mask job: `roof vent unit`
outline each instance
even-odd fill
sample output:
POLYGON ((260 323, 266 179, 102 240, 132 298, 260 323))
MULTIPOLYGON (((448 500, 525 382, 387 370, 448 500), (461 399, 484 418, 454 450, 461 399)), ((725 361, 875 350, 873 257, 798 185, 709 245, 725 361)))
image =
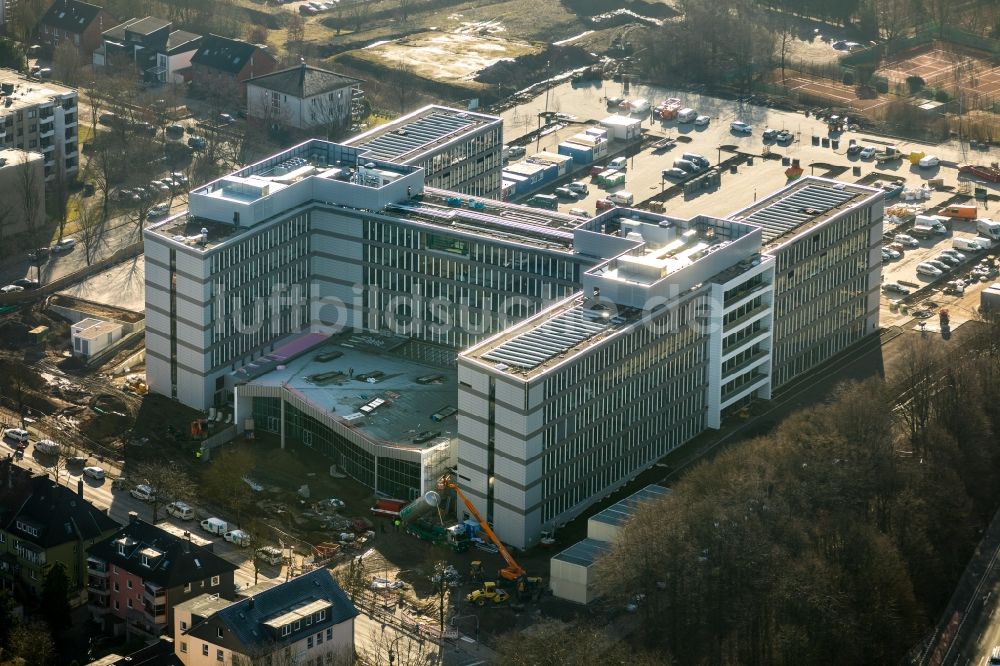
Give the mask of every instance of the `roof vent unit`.
POLYGON ((208 240, 208 229, 204 227, 200 231, 200 243, 207 244, 208 240))

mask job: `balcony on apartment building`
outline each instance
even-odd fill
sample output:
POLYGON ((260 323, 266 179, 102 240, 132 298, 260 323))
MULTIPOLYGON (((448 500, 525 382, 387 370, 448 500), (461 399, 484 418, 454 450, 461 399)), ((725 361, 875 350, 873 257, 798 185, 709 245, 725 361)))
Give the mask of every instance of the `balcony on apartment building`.
POLYGON ((39 107, 39 122, 43 122, 50 121, 54 118, 54 107, 52 106, 39 107))
POLYGON ((24 542, 18 542, 15 546, 15 553, 20 559, 29 564, 40 567, 46 564, 47 560, 45 551, 32 544, 24 542))
POLYGON ((110 593, 111 587, 107 578, 99 575, 94 575, 88 575, 87 584, 87 590, 90 596, 96 596, 107 597, 110 593))
POLYGON ((55 130, 53 122, 47 122, 39 126, 39 137, 42 139, 49 138, 53 136, 55 130))
POLYGON ((105 577, 106 578, 109 574, 108 566, 107 562, 98 559, 88 558, 87 561, 87 572, 89 576, 105 577))
POLYGON ((166 589, 160 586, 147 582, 143 582, 143 600, 145 604, 165 604, 166 598, 166 589))

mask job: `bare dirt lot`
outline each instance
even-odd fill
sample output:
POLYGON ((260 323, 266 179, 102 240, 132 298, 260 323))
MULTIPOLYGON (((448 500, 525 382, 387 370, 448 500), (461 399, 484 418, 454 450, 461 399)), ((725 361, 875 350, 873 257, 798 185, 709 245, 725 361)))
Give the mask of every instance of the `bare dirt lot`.
POLYGON ((889 96, 883 95, 873 98, 861 98, 854 87, 827 79, 822 79, 801 75, 791 76, 779 82, 793 92, 804 93, 813 97, 825 99, 837 105, 846 106, 870 115, 890 102, 889 96))
POLYGON ((503 59, 510 59, 536 52, 538 48, 524 42, 514 41, 496 36, 482 36, 477 33, 459 32, 444 33, 440 32, 430 32, 355 52, 355 56, 378 63, 390 69, 403 66, 411 70, 418 76, 451 83, 456 81, 467 82, 472 80, 477 73, 503 59))

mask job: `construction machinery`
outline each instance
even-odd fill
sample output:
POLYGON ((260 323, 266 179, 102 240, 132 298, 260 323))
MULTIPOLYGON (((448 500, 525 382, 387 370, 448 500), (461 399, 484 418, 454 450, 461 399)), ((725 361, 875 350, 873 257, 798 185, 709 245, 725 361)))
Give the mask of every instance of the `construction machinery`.
POLYGON ((538 601, 542 595, 544 590, 541 577, 536 577, 522 576, 517 582, 515 589, 519 600, 527 600, 538 601))
POLYGON ((439 490, 454 490, 459 499, 464 503, 469 512, 479 524, 484 533, 488 536, 508 565, 500 570, 500 576, 509 581, 516 581, 525 575, 525 571, 513 558, 509 552, 496 535, 488 523, 456 484, 451 480, 450 476, 444 475, 439 482, 439 490))
POLYGON ((473 591, 466 596, 466 601, 470 603, 474 603, 481 607, 486 605, 487 601, 491 601, 493 605, 498 605, 506 602, 510 599, 510 595, 502 588, 498 588, 495 582, 485 582, 483 588, 473 591))
POLYGON ((470 579, 481 582, 484 580, 484 572, 482 562, 478 560, 475 560, 470 563, 470 579))

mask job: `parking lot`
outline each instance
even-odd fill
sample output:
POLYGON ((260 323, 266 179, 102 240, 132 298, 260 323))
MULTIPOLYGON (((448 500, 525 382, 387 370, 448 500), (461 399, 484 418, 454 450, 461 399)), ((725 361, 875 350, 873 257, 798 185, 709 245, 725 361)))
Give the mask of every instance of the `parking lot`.
MULTIPOLYGON (((574 207, 594 215, 598 201, 619 190, 633 193, 637 205, 677 183, 660 176, 685 152, 703 155, 715 165, 739 153, 746 158, 733 172, 723 171, 720 186, 671 197, 665 203, 665 213, 683 218, 701 214, 724 216, 787 184, 786 168, 777 156, 799 161, 804 174, 835 177, 852 183, 865 179, 887 184, 899 180, 911 189, 938 178, 943 183, 915 208, 931 209, 954 197, 961 184, 955 164, 967 162, 987 164, 996 156, 953 142, 932 146, 848 130, 839 135, 839 147, 813 145, 812 137, 830 137, 826 123, 811 116, 671 90, 641 87, 632 89, 630 98, 643 97, 655 103, 667 97, 680 97, 685 104, 712 118, 706 127, 642 117, 642 129, 656 137, 672 137, 678 140, 672 149, 656 152, 648 141, 640 151, 629 155, 625 183, 605 190, 591 180, 589 166, 573 177, 589 184, 588 194, 576 201, 561 198, 559 209, 565 212, 574 207), (846 154, 851 139, 861 146, 882 150, 887 145, 895 145, 905 158, 877 166, 874 157, 846 154), (782 146, 762 139, 763 128, 786 129, 794 136, 791 144, 782 146), (906 159, 911 151, 938 156, 945 164, 923 169, 906 159), (750 136, 730 130, 732 120, 746 121, 754 128, 750 136)), ((918 247, 904 250, 901 257, 884 263, 883 280, 908 285, 914 292, 933 283, 933 288, 908 299, 909 307, 898 308, 899 293, 886 294, 883 300, 883 325, 892 325, 910 318, 919 301, 953 308, 953 326, 975 316, 979 289, 1000 279, 971 280, 970 271, 986 256, 995 261, 995 249, 980 253, 965 252, 965 262, 948 270, 939 279, 917 274, 917 263, 937 259, 943 250, 952 248, 954 239, 976 237, 974 222, 953 219, 947 235, 919 240, 918 247), (962 279, 971 282, 963 294, 945 294, 941 291, 948 280, 962 279)), ((564 84, 550 91, 548 111, 573 111, 563 127, 526 146, 528 156, 543 150, 557 152, 559 143, 580 132, 588 124, 616 112, 608 107, 606 98, 622 96, 621 84, 607 82, 581 87, 564 84)), ((537 113, 544 109, 544 95, 504 113, 506 139, 510 141, 538 127, 537 113)), ((612 145, 610 153, 597 163, 606 164, 625 150, 624 144, 612 145)), ((986 188, 992 196, 1000 195, 1000 185, 976 181, 975 186, 986 188)), ((990 217, 989 204, 979 202, 979 217, 990 217)), ((547 194, 566 182, 565 178, 541 191, 547 194)), ((886 222, 886 234, 897 233, 893 224, 886 222)))

